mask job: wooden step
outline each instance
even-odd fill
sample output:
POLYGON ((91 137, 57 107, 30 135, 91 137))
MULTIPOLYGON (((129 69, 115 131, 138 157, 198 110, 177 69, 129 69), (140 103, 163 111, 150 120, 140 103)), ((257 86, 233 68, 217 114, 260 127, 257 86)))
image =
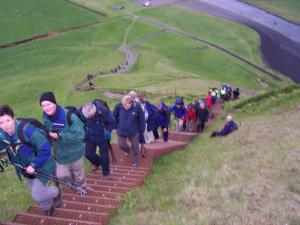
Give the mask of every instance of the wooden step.
MULTIPOLYGON (((103 197, 115 199, 121 199, 124 194, 123 193, 119 193, 103 191, 91 190, 91 192, 90 190, 86 196, 91 197, 93 196, 98 197, 103 197)), ((75 191, 68 189, 63 189, 63 195, 61 196, 64 196, 64 194, 74 195, 75 196, 80 196, 76 193, 73 192, 75 191)))
POLYGON ((172 131, 170 132, 169 133, 169 140, 173 140, 182 142, 186 142, 186 143, 190 141, 199 135, 197 134, 199 133, 187 132, 182 132, 172 131))
POLYGON ((27 213, 19 213, 21 214, 17 214, 14 220, 14 222, 29 225, 102 225, 101 221, 97 223, 93 222, 85 221, 80 221, 72 219, 55 218, 53 217, 39 215, 27 213))
POLYGON ((64 194, 63 196, 63 200, 79 202, 86 203, 98 204, 102 205, 115 206, 119 206, 122 202, 124 200, 109 198, 105 197, 91 196, 92 197, 86 196, 81 196, 83 197, 76 195, 68 194, 64 194))
POLYGON ((91 179, 93 180, 87 179, 87 184, 88 186, 93 185, 112 186, 110 187, 123 187, 128 188, 135 187, 138 185, 135 183, 119 182, 111 180, 112 181, 108 180, 104 181, 103 180, 99 180, 91 179))
POLYGON ((117 207, 115 206, 102 205, 98 204, 88 203, 83 202, 71 201, 64 200, 61 208, 71 209, 76 210, 92 212, 100 212, 107 213, 111 215, 115 213, 117 209, 117 207))
MULTIPOLYGON (((109 214, 108 213, 98 212, 92 212, 76 210, 63 208, 56 208, 52 216, 50 217, 54 218, 71 219, 81 221, 86 221, 99 223, 99 222, 103 224, 107 224, 109 218, 109 214)), ((27 209, 27 213, 44 216, 44 210, 40 207, 36 205, 34 206, 30 206, 28 210, 27 209)))
POLYGON ((91 183, 101 181, 105 183, 106 182, 110 182, 123 183, 135 185, 140 183, 138 182, 141 181, 137 179, 121 178, 123 177, 119 178, 116 178, 118 177, 111 176, 111 180, 101 180, 100 178, 100 180, 94 177, 87 176, 87 183, 91 183))

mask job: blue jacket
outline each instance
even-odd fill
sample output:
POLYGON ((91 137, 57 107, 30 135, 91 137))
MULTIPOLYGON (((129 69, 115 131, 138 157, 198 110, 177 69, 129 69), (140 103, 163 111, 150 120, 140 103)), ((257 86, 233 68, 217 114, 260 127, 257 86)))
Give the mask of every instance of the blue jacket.
POLYGON ((218 134, 224 136, 228 134, 237 129, 238 129, 238 125, 232 120, 232 121, 226 123, 222 130, 221 131, 220 130, 218 134))
POLYGON ((67 110, 57 105, 57 109, 54 116, 49 116, 45 114, 43 116, 43 120, 46 126, 49 131, 58 131, 60 138, 54 142, 56 149, 56 161, 60 164, 65 164, 74 162, 78 160, 83 156, 84 152, 84 140, 85 134, 84 125, 82 121, 75 114, 71 114, 71 122, 70 126, 67 122, 66 114, 67 116, 67 110))
POLYGON ((160 104, 162 104, 162 108, 159 112, 159 126, 163 127, 164 128, 168 128, 170 123, 170 111, 168 106, 163 102, 160 104))
POLYGON ((133 101, 133 102, 130 109, 126 110, 121 103, 116 104, 113 114, 114 114, 116 121, 116 130, 118 135, 121 136, 126 137, 130 137, 135 135, 139 132, 141 134, 144 132, 145 128, 145 118, 144 113, 139 103, 133 101))
POLYGON ((86 141, 97 144, 101 143, 101 140, 105 139, 105 130, 111 132, 115 125, 115 118, 112 112, 107 108, 98 102, 94 102, 94 103, 96 107, 96 112, 95 116, 89 119, 85 119, 87 120, 87 125, 88 129, 87 134, 87 139, 86 141))
POLYGON ((152 131, 158 128, 159 118, 159 113, 157 108, 152 104, 147 101, 145 101, 145 108, 148 112, 148 118, 146 122, 147 124, 147 132, 152 131))
POLYGON ((186 115, 187 111, 185 106, 184 105, 180 105, 178 108, 175 104, 173 104, 170 110, 170 112, 172 112, 174 114, 175 118, 182 118, 182 120, 185 115, 186 115))
MULTIPOLYGON (((46 137, 43 130, 39 129, 28 123, 24 126, 23 131, 23 135, 25 143, 20 143, 18 135, 19 120, 16 120, 15 132, 13 136, 9 136, 7 133, 0 129, 0 149, 5 149, 8 155, 9 159, 13 162, 21 165, 25 167, 30 165, 34 167, 37 171, 45 173, 55 175, 55 163, 54 159, 51 154, 51 146, 46 137), (13 145, 20 144, 18 149, 15 152, 5 144, 3 140, 7 140, 13 145)), ((42 183, 47 184, 48 179, 42 176, 38 175, 36 176, 42 183)), ((16 168, 16 173, 21 181, 21 169, 16 168)))

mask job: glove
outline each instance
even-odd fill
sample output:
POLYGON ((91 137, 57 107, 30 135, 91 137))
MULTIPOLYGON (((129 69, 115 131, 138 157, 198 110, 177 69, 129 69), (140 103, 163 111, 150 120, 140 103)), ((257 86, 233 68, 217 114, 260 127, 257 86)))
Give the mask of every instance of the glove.
POLYGON ((104 138, 109 141, 111 140, 111 132, 110 131, 105 129, 104 134, 104 138))

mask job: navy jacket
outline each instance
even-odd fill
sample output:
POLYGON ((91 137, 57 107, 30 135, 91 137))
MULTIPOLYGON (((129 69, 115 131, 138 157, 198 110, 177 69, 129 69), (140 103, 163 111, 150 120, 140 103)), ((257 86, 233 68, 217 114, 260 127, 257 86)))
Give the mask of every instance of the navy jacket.
POLYGON ((180 105, 180 107, 178 107, 174 104, 173 104, 170 110, 170 112, 172 112, 174 114, 175 118, 180 118, 184 119, 183 118, 187 113, 186 107, 184 105, 180 105))
POLYGON ((197 119, 203 122, 206 122, 207 121, 209 117, 209 113, 207 109, 208 108, 201 109, 199 105, 200 104, 197 104, 196 111, 196 115, 197 119))
POLYGON ((87 135, 87 140, 85 140, 92 143, 99 144, 105 137, 105 129, 111 132, 115 125, 115 118, 112 112, 107 108, 100 103, 99 102, 95 102, 92 104, 95 104, 96 108, 96 115, 89 119, 85 119, 87 120, 87 128, 88 126, 87 135))
POLYGON ((159 113, 157 108, 152 104, 147 101, 145 101, 145 108, 148 112, 148 118, 146 122, 147 124, 147 132, 152 131, 158 128, 159 118, 159 113))
POLYGON ((224 136, 228 134, 237 129, 238 129, 238 125, 232 120, 232 121, 226 123, 224 127, 218 134, 224 136))
POLYGON ((171 116, 169 108, 164 102, 160 103, 162 104, 162 108, 159 112, 159 126, 163 127, 164 128, 168 128, 170 123, 170 116, 171 116))
POLYGON ((116 121, 116 130, 118 135, 121 136, 126 137, 130 137, 135 135, 139 132, 141 134, 144 132, 145 128, 145 120, 144 113, 139 103, 133 101, 132 105, 130 109, 126 110, 121 103, 116 104, 113 114, 114 114, 116 121))

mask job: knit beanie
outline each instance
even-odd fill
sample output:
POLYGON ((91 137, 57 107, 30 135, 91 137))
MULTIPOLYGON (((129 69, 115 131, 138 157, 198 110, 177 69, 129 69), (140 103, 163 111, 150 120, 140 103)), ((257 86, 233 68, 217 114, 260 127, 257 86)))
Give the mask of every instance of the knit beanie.
POLYGON ((53 93, 54 92, 49 92, 51 91, 47 92, 44 92, 40 97, 40 106, 43 101, 47 101, 51 102, 55 104, 57 104, 56 101, 55 97, 53 93))

